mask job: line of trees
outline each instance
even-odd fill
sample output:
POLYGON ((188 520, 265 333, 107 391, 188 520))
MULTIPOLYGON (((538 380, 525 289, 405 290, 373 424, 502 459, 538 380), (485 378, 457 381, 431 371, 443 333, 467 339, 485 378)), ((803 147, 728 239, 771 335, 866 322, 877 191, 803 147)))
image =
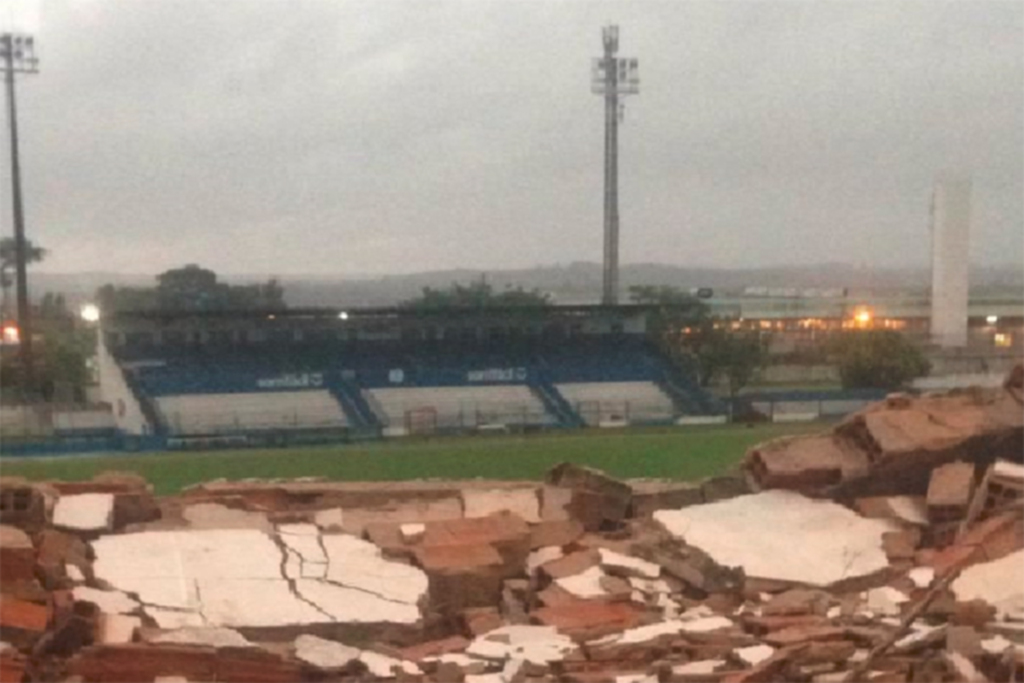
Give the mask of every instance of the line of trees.
POLYGON ((166 271, 156 277, 157 283, 155 287, 117 287, 111 284, 105 285, 97 290, 96 299, 103 312, 133 311, 186 311, 251 310, 278 310, 286 308, 283 286, 274 278, 264 283, 245 285, 232 285, 218 281, 217 273, 194 264, 190 264, 183 267, 166 271))
POLYGON ((551 305, 550 295, 537 289, 527 290, 520 286, 514 288, 510 286, 497 292, 484 278, 467 284, 454 283, 445 289, 425 287, 420 295, 401 303, 399 307, 417 310, 472 309, 520 307, 542 307, 551 305))

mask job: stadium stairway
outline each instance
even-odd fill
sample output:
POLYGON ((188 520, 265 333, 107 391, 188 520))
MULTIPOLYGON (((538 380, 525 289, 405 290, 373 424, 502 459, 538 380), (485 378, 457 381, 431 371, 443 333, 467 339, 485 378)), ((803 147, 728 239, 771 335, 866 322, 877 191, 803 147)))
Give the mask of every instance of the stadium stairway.
POLYGON ((572 407, 555 386, 548 382, 537 381, 529 384, 530 389, 541 401, 548 412, 556 417, 561 426, 573 428, 580 428, 585 426, 584 420, 572 407))
POLYGON ((660 384, 680 405, 689 415, 721 415, 726 413, 727 409, 724 403, 709 392, 698 385, 693 372, 687 372, 666 361, 666 370, 660 384))
POLYGON ((366 401, 358 387, 349 381, 342 381, 329 388, 332 396, 339 402, 351 423, 359 428, 376 430, 382 426, 378 417, 366 401))
POLYGON ((134 372, 119 367, 126 384, 136 400, 143 415, 149 424, 154 435, 165 436, 170 432, 167 427, 149 394, 142 389, 134 372))

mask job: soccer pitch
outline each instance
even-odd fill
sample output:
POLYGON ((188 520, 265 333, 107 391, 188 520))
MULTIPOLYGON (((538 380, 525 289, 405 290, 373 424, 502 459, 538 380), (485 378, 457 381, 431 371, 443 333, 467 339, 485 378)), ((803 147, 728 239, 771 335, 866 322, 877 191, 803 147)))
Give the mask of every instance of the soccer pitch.
POLYGON ((86 455, 40 458, 1 458, 3 475, 40 479, 81 480, 109 470, 139 473, 152 483, 158 494, 172 494, 189 485, 215 479, 323 477, 332 480, 362 481, 424 479, 466 479, 539 480, 551 466, 564 461, 595 467, 621 478, 643 477, 688 480, 724 473, 741 459, 748 448, 760 442, 785 435, 825 430, 825 424, 743 425, 675 428, 577 431, 516 436, 471 436, 410 439, 353 445, 153 453, 144 455, 86 455))

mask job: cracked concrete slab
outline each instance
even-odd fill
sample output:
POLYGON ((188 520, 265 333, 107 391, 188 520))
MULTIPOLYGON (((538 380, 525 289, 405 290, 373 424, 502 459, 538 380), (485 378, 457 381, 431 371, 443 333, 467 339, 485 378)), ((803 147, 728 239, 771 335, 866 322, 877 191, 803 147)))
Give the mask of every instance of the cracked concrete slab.
POLYGON ((325 535, 321 537, 328 560, 326 580, 375 595, 386 601, 408 604, 416 604, 425 597, 428 589, 428 577, 423 571, 410 565, 385 560, 380 549, 370 542, 349 535, 325 535))
POLYGON ((143 606, 162 628, 193 626, 271 627, 310 623, 414 623, 420 619, 419 604, 427 592, 427 576, 418 568, 385 559, 376 546, 360 539, 343 535, 321 537, 313 525, 288 525, 281 532, 270 535, 256 529, 230 529, 151 531, 102 537, 93 543, 96 577, 125 592, 137 595, 143 606), (326 562, 304 562, 302 557, 330 560, 326 562))
POLYGON ((719 564, 730 567, 742 567, 748 577, 795 582, 815 586, 829 586, 842 580, 869 575, 887 568, 890 564, 882 546, 882 534, 896 528, 886 520, 864 518, 847 508, 831 501, 811 499, 793 491, 769 490, 756 494, 746 495, 704 505, 655 512, 653 517, 675 536, 704 551, 719 564))

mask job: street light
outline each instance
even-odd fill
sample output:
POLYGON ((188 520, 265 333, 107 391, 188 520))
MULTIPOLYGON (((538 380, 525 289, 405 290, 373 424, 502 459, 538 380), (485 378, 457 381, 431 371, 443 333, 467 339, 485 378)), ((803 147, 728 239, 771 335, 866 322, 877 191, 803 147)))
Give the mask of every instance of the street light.
POLYGON ((0 34, 0 67, 4 71, 7 89, 12 178, 12 202, 16 257, 16 271, 18 326, 20 338, 19 352, 25 389, 31 394, 34 390, 34 379, 32 349, 32 330, 27 281, 27 246, 24 229, 24 215, 22 201, 15 90, 15 74, 38 74, 38 59, 35 55, 34 39, 30 36, 11 33, 0 34))

